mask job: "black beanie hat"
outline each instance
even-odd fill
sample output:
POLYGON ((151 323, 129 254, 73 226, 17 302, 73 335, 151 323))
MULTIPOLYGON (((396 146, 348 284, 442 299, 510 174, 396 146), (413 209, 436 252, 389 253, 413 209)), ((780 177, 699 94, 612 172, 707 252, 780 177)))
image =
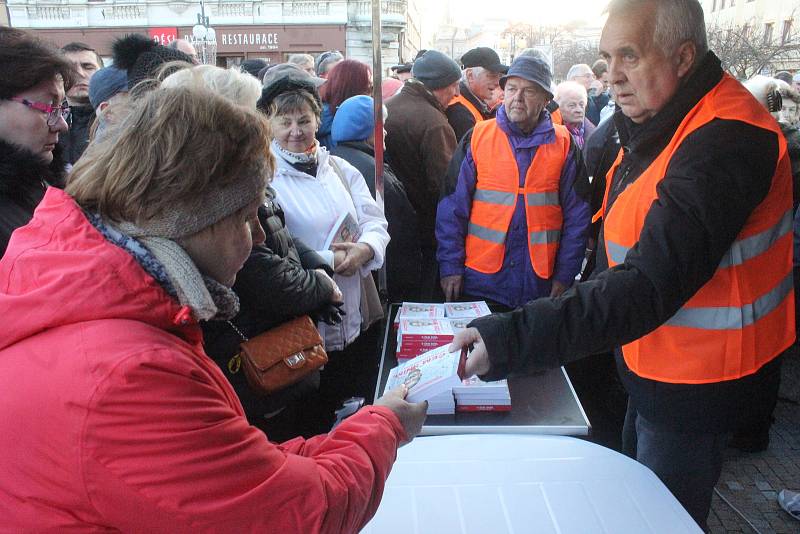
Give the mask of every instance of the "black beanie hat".
POLYGON ((270 83, 262 89, 262 95, 257 103, 257 108, 264 113, 268 115, 272 103, 276 97, 287 92, 303 90, 311 94, 321 109, 322 103, 317 88, 311 80, 303 79, 299 77, 289 75, 281 77, 270 83))
POLYGON ((257 59, 247 59, 241 62, 240 67, 241 72, 246 72, 254 77, 258 78, 259 72, 263 69, 268 65, 266 61, 261 59, 257 59))
POLYGON ((423 83, 430 90, 442 88, 452 84, 460 79, 462 74, 459 66, 455 61, 439 51, 433 50, 427 50, 422 56, 416 59, 412 67, 412 76, 423 83))
POLYGON ((161 65, 173 61, 182 61, 193 65, 192 58, 181 51, 157 44, 147 36, 140 34, 130 34, 116 40, 112 47, 114 66, 127 71, 128 83, 128 88, 131 89, 141 82, 155 77, 161 65))

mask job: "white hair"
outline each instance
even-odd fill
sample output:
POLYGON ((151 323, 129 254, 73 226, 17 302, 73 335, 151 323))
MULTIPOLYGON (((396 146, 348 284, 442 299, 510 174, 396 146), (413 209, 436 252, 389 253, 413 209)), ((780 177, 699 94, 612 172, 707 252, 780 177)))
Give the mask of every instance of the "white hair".
POLYGON ((654 25, 654 41, 661 49, 665 55, 670 55, 683 43, 688 41, 694 43, 697 51, 696 58, 698 62, 708 51, 707 35, 702 6, 698 0, 611 0, 606 10, 610 16, 624 15, 632 9, 648 4, 656 4, 656 13, 654 25))
POLYGON ((560 104, 562 98, 566 93, 577 92, 582 96, 584 100, 588 100, 588 94, 585 87, 581 84, 573 81, 566 81, 557 85, 554 92, 554 100, 560 104))
POLYGON ((572 81, 575 77, 587 74, 593 74, 591 67, 587 64, 574 64, 569 70, 566 77, 567 81, 572 81))
POLYGON ((467 71, 470 70, 473 74, 473 76, 478 76, 485 70, 483 67, 477 66, 475 67, 468 67, 462 70, 462 76, 461 80, 466 83, 468 81, 467 78, 467 71))
POLYGON ((225 69, 210 65, 200 65, 195 67, 180 70, 168 76, 162 82, 160 86, 170 88, 184 87, 205 88, 235 103, 252 109, 256 109, 256 104, 261 95, 261 85, 257 79, 250 75, 234 69, 225 69))

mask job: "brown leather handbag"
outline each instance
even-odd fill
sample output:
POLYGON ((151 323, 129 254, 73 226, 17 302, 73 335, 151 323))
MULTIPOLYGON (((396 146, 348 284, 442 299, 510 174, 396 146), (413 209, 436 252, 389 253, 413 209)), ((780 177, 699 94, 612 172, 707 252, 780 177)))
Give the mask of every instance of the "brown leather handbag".
POLYGON ((328 358, 323 346, 323 341, 311 318, 307 316, 302 316, 289 321, 249 339, 229 320, 229 323, 243 339, 240 345, 240 353, 229 362, 229 369, 233 361, 238 359, 251 389, 264 394, 272 394, 301 380, 327 363, 328 358))

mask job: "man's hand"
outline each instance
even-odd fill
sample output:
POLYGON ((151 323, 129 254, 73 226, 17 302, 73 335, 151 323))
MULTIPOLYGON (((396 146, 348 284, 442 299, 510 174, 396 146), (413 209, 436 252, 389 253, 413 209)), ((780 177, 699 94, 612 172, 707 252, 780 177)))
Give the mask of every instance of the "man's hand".
POLYGON ((452 275, 441 278, 440 283, 445 296, 446 302, 453 302, 460 298, 462 290, 463 280, 463 275, 452 275))
POLYGON ((335 273, 345 276, 350 276, 356 273, 360 267, 369 261, 374 257, 374 252, 370 246, 365 243, 356 243, 345 242, 341 243, 334 243, 331 248, 334 252, 335 259, 337 252, 345 252, 345 259, 334 266, 335 273))
POLYGON ((316 269, 315 270, 322 279, 329 282, 332 287, 331 295, 329 301, 334 304, 343 304, 343 295, 341 291, 338 286, 333 279, 329 276, 325 270, 321 269, 316 269))
POLYGON ((483 375, 489 372, 491 367, 488 355, 488 352, 479 332, 476 328, 472 327, 463 330, 455 335, 453 341, 448 350, 452 352, 468 347, 472 345, 473 349, 468 355, 465 368, 465 379, 474 375, 483 375))
POLYGON ((407 441, 402 442, 401 446, 406 444, 413 440, 420 432, 426 418, 428 406, 428 402, 424 401, 420 403, 410 403, 404 400, 409 389, 403 384, 391 390, 374 402, 375 406, 384 406, 392 410, 399 419, 407 435, 407 441))
POLYGON ((560 282, 553 280, 550 295, 550 297, 557 297, 564 293, 568 288, 566 285, 560 282))

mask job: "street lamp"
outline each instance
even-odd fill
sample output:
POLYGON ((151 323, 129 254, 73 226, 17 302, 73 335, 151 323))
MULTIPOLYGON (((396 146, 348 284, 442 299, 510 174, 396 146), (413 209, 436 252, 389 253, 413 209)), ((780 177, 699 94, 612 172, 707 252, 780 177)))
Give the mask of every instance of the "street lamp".
POLYGON ((217 47, 216 32, 209 24, 209 17, 205 15, 204 6, 204 2, 200 0, 201 13, 197 13, 197 24, 193 26, 192 31, 193 38, 192 43, 197 52, 198 58, 201 64, 207 64, 216 65, 216 55, 217 47))

